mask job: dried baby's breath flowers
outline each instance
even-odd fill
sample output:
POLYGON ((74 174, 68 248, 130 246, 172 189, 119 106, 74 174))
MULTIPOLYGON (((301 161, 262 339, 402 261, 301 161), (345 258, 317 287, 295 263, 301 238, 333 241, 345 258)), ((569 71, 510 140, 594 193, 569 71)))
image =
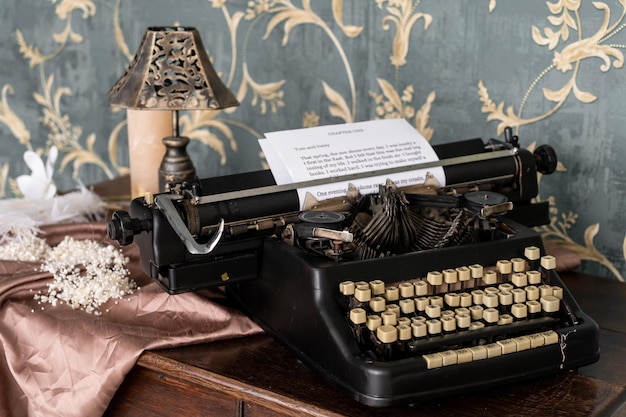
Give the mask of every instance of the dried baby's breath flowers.
POLYGON ((40 261, 45 258, 46 254, 50 249, 45 240, 38 237, 33 233, 24 233, 18 237, 4 242, 0 241, 0 259, 7 260, 34 262, 40 261))
POLYGON ((55 305, 64 303, 74 309, 80 309, 92 314, 101 315, 100 306, 110 299, 119 299, 132 293, 137 287, 136 283, 129 277, 130 273, 126 267, 128 260, 120 250, 110 245, 104 246, 93 240, 77 240, 67 236, 63 241, 48 251, 41 267, 43 271, 50 272, 53 276, 53 281, 49 284, 47 294, 35 294, 35 299, 42 303, 47 303, 55 305))

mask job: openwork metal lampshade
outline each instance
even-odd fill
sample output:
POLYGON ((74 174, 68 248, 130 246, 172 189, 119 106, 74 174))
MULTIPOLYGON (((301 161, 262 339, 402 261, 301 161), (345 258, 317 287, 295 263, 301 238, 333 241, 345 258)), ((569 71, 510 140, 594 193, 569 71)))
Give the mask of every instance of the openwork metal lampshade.
POLYGON ((132 197, 167 190, 169 185, 196 179, 195 169, 184 147, 189 143, 189 138, 179 136, 178 115, 179 110, 217 110, 239 105, 238 101, 228 88, 222 83, 210 61, 197 30, 190 27, 150 27, 146 31, 131 65, 109 91, 108 98, 110 106, 127 108, 131 190, 132 197), (172 110, 175 118, 172 124, 172 110))
POLYGON ((188 110, 213 109, 221 109, 239 105, 235 97, 219 78, 210 61, 197 30, 191 27, 151 27, 146 30, 140 46, 130 66, 109 92, 108 99, 110 105, 133 109, 188 110))

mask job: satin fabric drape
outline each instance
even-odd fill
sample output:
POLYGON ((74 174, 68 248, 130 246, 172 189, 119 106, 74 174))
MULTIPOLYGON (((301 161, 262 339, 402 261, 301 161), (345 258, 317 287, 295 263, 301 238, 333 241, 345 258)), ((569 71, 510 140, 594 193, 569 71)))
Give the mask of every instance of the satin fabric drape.
MULTIPOLYGON (((120 300, 111 300, 101 307, 102 315, 97 316, 62 305, 39 304, 33 297, 38 291, 45 292, 51 279, 50 274, 38 271, 39 263, 0 261, 0 416, 46 416, 81 417, 102 415, 124 378, 144 350, 171 347, 260 333, 259 327, 237 310, 226 307, 218 302, 224 295, 218 290, 170 296, 143 274, 139 267, 138 249, 133 245, 123 249, 130 259, 128 267, 132 277, 141 287, 132 294, 120 300)), ((106 225, 98 223, 46 226, 44 236, 50 245, 55 245, 66 236, 106 241, 106 225)))

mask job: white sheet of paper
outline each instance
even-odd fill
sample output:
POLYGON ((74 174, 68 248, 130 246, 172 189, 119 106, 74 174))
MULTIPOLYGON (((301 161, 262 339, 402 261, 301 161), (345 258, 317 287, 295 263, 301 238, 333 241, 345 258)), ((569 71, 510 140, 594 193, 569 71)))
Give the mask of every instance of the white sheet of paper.
MULTIPOLYGON (((356 123, 331 125, 266 133, 266 139, 259 139, 259 143, 264 153, 277 184, 286 184, 367 172, 428 162, 437 161, 438 157, 426 139, 404 119, 383 119, 356 123)), ((427 173, 434 176, 442 186, 445 185, 445 176, 442 167, 432 167, 422 170, 401 172, 393 175, 376 176, 350 181, 354 185, 364 194, 378 191, 378 184, 384 184, 388 177, 400 187, 424 183, 427 173)), ((319 200, 346 195, 349 182, 335 182, 331 180, 328 184, 298 190, 301 205, 308 191, 319 200)))

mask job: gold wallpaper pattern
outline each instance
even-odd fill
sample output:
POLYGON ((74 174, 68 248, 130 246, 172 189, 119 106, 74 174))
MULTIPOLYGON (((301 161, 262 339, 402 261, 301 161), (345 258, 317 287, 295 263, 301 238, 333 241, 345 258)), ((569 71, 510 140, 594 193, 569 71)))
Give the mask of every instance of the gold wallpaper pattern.
MULTIPOLYGON (((18 28, 13 32, 22 58, 30 70, 38 74, 40 86, 31 98, 41 107, 42 115, 39 121, 49 132, 45 144, 33 141, 27 125, 35 121, 22 119, 14 110, 11 97, 16 93, 12 84, 3 84, 0 105, 0 121, 13 136, 0 139, 2 146, 18 146, 45 156, 53 145, 59 150, 60 162, 55 175, 71 175, 79 179, 82 167, 89 165, 100 168, 104 180, 129 173, 120 161, 120 153, 124 151, 125 119, 112 127, 108 137, 97 137, 95 133, 86 132, 64 110, 62 100, 73 95, 72 85, 58 85, 48 65, 63 59, 64 49, 84 41, 84 35, 74 30, 74 19, 93 20, 106 3, 111 10, 110 23, 114 29, 116 49, 131 62, 133 54, 129 49, 127 37, 120 23, 123 0, 103 3, 92 0, 51 0, 50 5, 62 26, 61 30, 49 30, 57 49, 43 53, 37 45, 29 41, 29 35, 18 28), (105 153, 98 152, 94 145, 103 141, 107 144, 105 153)), ((556 117, 566 100, 572 98, 583 103, 592 103, 602 99, 597 91, 584 91, 577 85, 581 63, 589 59, 599 59, 598 76, 623 67, 625 45, 610 42, 626 25, 626 0, 617 0, 609 4, 601 1, 593 2, 593 6, 603 17, 600 27, 586 27, 581 16, 581 0, 553 0, 545 3, 547 24, 527 28, 540 53, 552 55, 552 63, 529 82, 526 94, 514 105, 490 97, 487 81, 479 80, 476 86, 477 104, 486 116, 485 122, 497 121, 497 133, 501 134, 505 126, 513 126, 518 135, 522 127, 556 117), (526 104, 532 93, 540 94, 552 107, 539 114, 531 114, 526 104), (570 77, 558 88, 540 88, 545 77, 556 70, 570 77)), ((352 23, 348 11, 355 1, 328 0, 322 3, 331 10, 333 22, 326 21, 317 11, 310 0, 250 0, 242 7, 227 0, 209 0, 210 7, 220 13, 228 29, 232 57, 229 71, 219 74, 241 103, 258 109, 261 114, 278 113, 288 104, 299 98, 284 96, 285 78, 264 82, 256 81, 248 57, 249 38, 255 26, 265 24, 263 41, 268 42, 272 33, 282 31, 281 46, 286 46, 294 29, 302 25, 313 25, 330 40, 340 59, 348 85, 347 89, 334 86, 335 78, 321 81, 320 87, 328 103, 325 109, 305 111, 302 115, 302 127, 318 126, 322 110, 346 123, 356 121, 358 102, 354 71, 344 47, 350 40, 363 36, 364 27, 352 23), (242 74, 239 85, 233 85, 238 71, 242 74), (339 28, 343 38, 330 27, 330 23, 339 28), (243 22, 248 22, 247 29, 243 30, 243 22)), ((433 90, 425 97, 416 97, 414 84, 399 86, 397 74, 407 65, 407 57, 420 33, 429 30, 434 18, 428 11, 428 5, 413 0, 369 0, 384 14, 377 29, 394 34, 389 46, 389 62, 396 74, 395 80, 376 77, 377 90, 367 92, 378 118, 405 118, 430 141, 434 129, 429 125, 431 109, 437 98, 437 92, 433 90)), ((192 112, 180 116, 181 133, 219 153, 221 165, 229 163, 226 150, 240 147, 232 128, 241 129, 253 137, 263 136, 253 126, 228 118, 237 108, 222 111, 192 112)), ((543 235, 576 252, 584 259, 605 266, 619 281, 625 279, 612 262, 595 247, 593 239, 602 232, 598 223, 586 225, 583 241, 576 241, 569 235, 579 216, 575 211, 562 212, 555 196, 540 196, 551 203, 551 223, 538 229, 543 235)), ((0 165, 0 197, 20 195, 14 178, 9 175, 10 162, 0 165)), ((498 7, 496 0, 484 3, 484 12, 491 15, 498 7)), ((558 171, 566 172, 567 166, 559 162, 558 171)), ((621 245, 626 259, 626 237, 621 245)))

